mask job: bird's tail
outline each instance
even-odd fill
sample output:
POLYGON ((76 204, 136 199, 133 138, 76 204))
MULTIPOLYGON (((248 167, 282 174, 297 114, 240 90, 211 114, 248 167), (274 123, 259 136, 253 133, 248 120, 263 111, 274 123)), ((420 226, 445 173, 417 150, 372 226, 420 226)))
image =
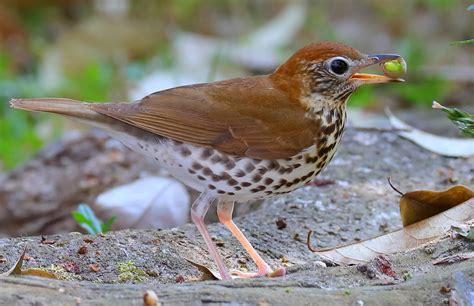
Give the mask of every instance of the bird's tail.
POLYGON ((10 99, 10 106, 17 109, 41 112, 46 112, 59 114, 84 120, 93 123, 106 123, 112 119, 104 115, 100 114, 93 110, 91 106, 92 104, 76 100, 57 98, 28 98, 26 99, 10 99))

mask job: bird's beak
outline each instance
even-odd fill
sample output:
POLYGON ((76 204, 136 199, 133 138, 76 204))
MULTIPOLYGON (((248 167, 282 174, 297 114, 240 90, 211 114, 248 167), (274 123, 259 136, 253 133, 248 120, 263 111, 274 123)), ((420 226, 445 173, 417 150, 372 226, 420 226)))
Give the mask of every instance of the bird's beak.
MULTIPOLYGON (((398 82, 403 82, 404 80, 400 78, 393 78, 382 75, 375 74, 361 73, 356 72, 349 78, 358 85, 379 83, 398 82)), ((396 54, 374 54, 369 56, 364 60, 353 70, 358 71, 364 68, 377 64, 383 64, 384 62, 401 59, 403 60, 401 56, 396 54)))

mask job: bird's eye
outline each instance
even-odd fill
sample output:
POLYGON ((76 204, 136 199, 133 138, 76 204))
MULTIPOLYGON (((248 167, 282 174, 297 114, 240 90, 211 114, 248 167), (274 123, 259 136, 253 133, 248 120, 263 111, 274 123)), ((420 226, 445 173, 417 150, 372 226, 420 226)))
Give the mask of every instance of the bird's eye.
POLYGON ((336 59, 332 61, 331 60, 330 67, 331 71, 336 74, 339 75, 341 75, 348 71, 349 67, 348 63, 344 60, 340 59, 336 59))

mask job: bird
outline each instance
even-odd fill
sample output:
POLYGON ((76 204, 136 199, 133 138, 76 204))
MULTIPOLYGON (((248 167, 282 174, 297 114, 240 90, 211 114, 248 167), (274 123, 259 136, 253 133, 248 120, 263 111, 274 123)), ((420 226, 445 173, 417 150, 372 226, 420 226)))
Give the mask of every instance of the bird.
POLYGON ((233 220, 232 216, 235 201, 244 202, 287 194, 305 185, 321 172, 333 157, 344 131, 346 119, 346 106, 349 96, 361 85, 404 81, 398 78, 360 72, 363 68, 403 58, 397 54, 378 54, 366 55, 345 44, 330 41, 312 43, 300 49, 270 74, 236 78, 220 81, 182 86, 152 93, 137 101, 130 102, 93 103, 61 98, 31 98, 10 100, 11 107, 24 110, 54 113, 73 118, 104 130, 133 150, 153 159, 173 176, 201 194, 191 206, 191 219, 199 231, 216 265, 222 279, 236 277, 283 276, 286 272, 284 267, 271 268, 257 252, 233 220), (226 226, 252 258, 257 268, 257 272, 228 271, 208 231, 204 218, 209 208, 213 204, 217 205, 218 220, 226 226))

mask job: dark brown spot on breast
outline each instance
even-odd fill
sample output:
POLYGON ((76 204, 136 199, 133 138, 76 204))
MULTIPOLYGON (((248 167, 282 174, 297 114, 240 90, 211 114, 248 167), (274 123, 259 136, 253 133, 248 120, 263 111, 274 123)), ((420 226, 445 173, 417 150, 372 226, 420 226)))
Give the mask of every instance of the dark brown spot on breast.
POLYGON ((316 164, 316 168, 320 169, 324 167, 325 163, 325 162, 326 161, 322 160, 320 161, 316 164))
POLYGON ((242 182, 240 185, 244 187, 248 187, 252 185, 250 182, 242 182))
POLYGON ((188 172, 191 174, 195 174, 196 172, 194 170, 190 169, 188 169, 188 172))
POLYGON ((255 168, 254 164, 250 162, 248 162, 245 168, 245 169, 247 172, 248 173, 252 172, 255 168))
POLYGON ((278 162, 274 160, 270 160, 268 163, 267 169, 270 170, 278 169, 280 166, 278 162))
POLYGON ((222 179, 227 181, 228 180, 232 179, 232 177, 228 174, 230 173, 224 172, 223 172, 219 175, 221 175, 222 179))
POLYGON ((209 148, 207 148, 203 150, 201 154, 201 158, 203 159, 207 159, 208 158, 213 154, 213 150, 209 148))
POLYGON ((298 163, 297 163, 292 166, 294 170, 295 169, 296 169, 300 167, 302 165, 298 163))
POLYGON ((267 185, 271 185, 269 184, 273 183, 274 180, 270 178, 266 178, 264 181, 264 183, 267 185))
POLYGON ((190 154, 191 156, 191 151, 187 148, 186 147, 182 147, 181 150, 181 154, 185 157, 189 156, 190 154))
POLYGON ((212 170, 210 168, 206 167, 202 170, 202 171, 204 175, 208 176, 213 174, 212 170))
POLYGON ((228 185, 233 186, 237 185, 238 183, 235 179, 231 179, 227 181, 228 185))
POLYGON ((196 177, 200 180, 204 180, 202 181, 206 180, 203 176, 199 175, 196 177))
POLYGON ((212 190, 216 189, 216 187, 214 185, 210 184, 209 183, 208 188, 212 190))
POLYGON ((219 163, 221 160, 221 158, 219 154, 215 154, 211 157, 210 161, 211 159, 211 162, 215 163, 219 163))
POLYGON ((230 160, 225 163, 225 168, 228 170, 230 170, 234 168, 236 164, 235 163, 234 161, 230 160))
POLYGON ((259 167, 258 170, 257 170, 260 175, 264 175, 268 170, 267 168, 263 167, 259 167))
POLYGON ((194 170, 199 170, 203 168, 203 167, 200 163, 196 162, 193 162, 192 167, 194 170))
POLYGON ((244 171, 240 170, 238 170, 235 174, 236 177, 242 177, 246 175, 246 173, 244 171))
POLYGON ((213 174, 211 177, 214 182, 217 182, 222 180, 222 177, 218 175, 213 174))
POLYGON ((226 192, 222 190, 217 190, 217 193, 220 194, 225 194, 226 192))
POLYGON ((237 191, 243 189, 239 186, 234 186, 234 189, 237 190, 237 191))
POLYGON ((334 117, 330 114, 332 113, 327 113, 325 117, 326 119, 327 124, 331 123, 333 118, 334 117))
POLYGON ((252 178, 252 181, 256 183, 260 181, 262 178, 263 177, 259 174, 255 174, 252 178))

